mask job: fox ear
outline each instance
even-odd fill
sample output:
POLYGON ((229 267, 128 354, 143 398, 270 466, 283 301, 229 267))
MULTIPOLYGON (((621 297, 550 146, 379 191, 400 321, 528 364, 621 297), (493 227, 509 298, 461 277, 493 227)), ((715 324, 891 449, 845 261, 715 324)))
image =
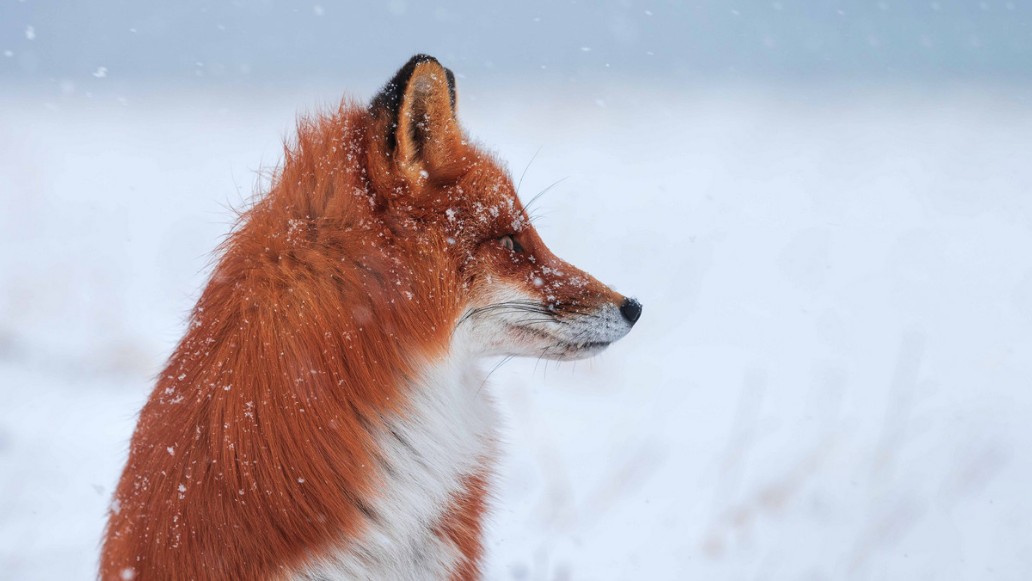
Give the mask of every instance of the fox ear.
POLYGON ((373 100, 370 109, 380 133, 378 137, 384 154, 393 159, 398 168, 411 177, 422 172, 433 174, 448 166, 462 148, 462 135, 455 116, 456 95, 454 75, 431 56, 420 54, 411 58, 383 88, 373 100))

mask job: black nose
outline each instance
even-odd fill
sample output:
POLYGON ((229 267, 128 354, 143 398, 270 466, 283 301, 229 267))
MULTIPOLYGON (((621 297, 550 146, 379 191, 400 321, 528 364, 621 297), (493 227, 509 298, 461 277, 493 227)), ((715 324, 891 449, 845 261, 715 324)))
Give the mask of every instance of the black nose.
POLYGON ((641 314, 642 308, 641 304, 635 299, 627 297, 620 308, 620 311, 624 318, 632 325, 638 320, 641 314))

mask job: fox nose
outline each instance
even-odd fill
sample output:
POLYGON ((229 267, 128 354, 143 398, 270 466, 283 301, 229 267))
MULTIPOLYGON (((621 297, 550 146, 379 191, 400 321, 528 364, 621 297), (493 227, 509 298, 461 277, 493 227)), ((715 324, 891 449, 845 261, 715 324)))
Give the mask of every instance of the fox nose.
POLYGON ((639 318, 642 310, 642 306, 636 299, 630 298, 626 298, 620 308, 620 311, 623 317, 633 326, 639 318))

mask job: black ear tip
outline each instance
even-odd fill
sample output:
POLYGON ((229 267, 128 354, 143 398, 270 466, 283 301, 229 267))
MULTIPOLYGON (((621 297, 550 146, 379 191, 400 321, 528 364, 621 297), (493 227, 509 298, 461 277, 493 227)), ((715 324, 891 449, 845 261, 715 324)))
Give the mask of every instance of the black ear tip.
POLYGON ((405 67, 410 66, 414 67, 419 64, 426 62, 434 62, 440 65, 440 62, 434 57, 430 55, 422 53, 418 53, 410 58, 405 67))
POLYGON ((415 71, 418 65, 428 62, 432 62, 445 69, 451 104, 454 112, 456 102, 455 81, 454 74, 448 69, 443 67, 435 57, 421 53, 411 57, 380 90, 371 101, 369 109, 374 115, 386 117, 392 122, 386 136, 386 142, 389 150, 393 150, 396 144, 396 136, 393 130, 397 127, 399 111, 403 97, 415 71))
MULTIPOLYGON (((444 68, 436 58, 430 55, 420 53, 411 57, 383 87, 373 100, 371 105, 373 109, 380 108, 385 108, 391 111, 395 111, 408 84, 418 65, 423 63, 432 62, 444 68)), ((454 106, 454 76, 452 72, 445 68, 446 74, 454 106)))
POLYGON ((406 77, 410 78, 416 66, 423 63, 432 62, 436 64, 445 70, 447 83, 449 88, 450 98, 453 110, 456 104, 456 86, 454 73, 446 67, 444 67, 438 59, 430 55, 423 53, 418 53, 410 58, 408 62, 402 68, 399 72, 399 76, 402 71, 407 71, 406 77))

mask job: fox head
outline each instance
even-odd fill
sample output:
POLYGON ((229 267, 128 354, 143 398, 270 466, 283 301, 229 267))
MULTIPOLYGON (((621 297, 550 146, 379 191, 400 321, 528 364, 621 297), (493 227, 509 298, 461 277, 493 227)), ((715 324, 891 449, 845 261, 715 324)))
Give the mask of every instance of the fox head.
POLYGON ((447 255, 442 276, 454 277, 458 287, 456 333, 465 336, 480 354, 542 357, 563 360, 591 357, 628 333, 641 314, 641 303, 618 293, 552 253, 536 231, 516 193, 510 176, 493 157, 469 142, 455 117, 457 100, 454 74, 432 57, 418 54, 397 72, 370 104, 371 128, 368 138, 368 176, 377 201, 398 219, 418 224, 420 243, 429 251, 437 246, 447 255))

